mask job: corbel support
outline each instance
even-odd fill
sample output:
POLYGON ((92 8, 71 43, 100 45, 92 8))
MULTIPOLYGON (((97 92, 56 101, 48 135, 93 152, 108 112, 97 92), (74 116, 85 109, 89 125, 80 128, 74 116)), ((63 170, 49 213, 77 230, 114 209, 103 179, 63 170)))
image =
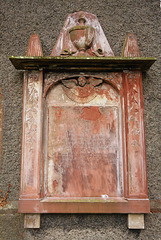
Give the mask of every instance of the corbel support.
POLYGON ((144 214, 128 214, 128 228, 131 229, 144 229, 144 214))
POLYGON ((24 228, 40 228, 40 214, 24 214, 24 228))

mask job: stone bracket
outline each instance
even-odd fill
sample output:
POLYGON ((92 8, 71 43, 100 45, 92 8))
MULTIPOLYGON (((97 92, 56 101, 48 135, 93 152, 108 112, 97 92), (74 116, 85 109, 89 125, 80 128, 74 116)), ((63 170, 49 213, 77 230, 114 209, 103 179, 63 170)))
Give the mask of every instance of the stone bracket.
POLYGON ((40 214, 24 214, 24 228, 40 228, 40 214))
POLYGON ((128 214, 128 228, 131 229, 144 229, 144 214, 128 214))

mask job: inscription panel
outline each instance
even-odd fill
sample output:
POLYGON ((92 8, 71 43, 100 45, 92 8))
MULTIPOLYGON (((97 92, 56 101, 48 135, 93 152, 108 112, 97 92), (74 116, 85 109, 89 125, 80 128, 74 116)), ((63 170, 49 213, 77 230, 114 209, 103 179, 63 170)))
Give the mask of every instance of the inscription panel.
POLYGON ((118 108, 106 107, 99 107, 92 106, 88 107, 49 107, 49 134, 48 153, 50 169, 48 173, 48 187, 49 195, 53 195, 57 197, 65 196, 72 197, 101 197, 102 195, 115 196, 120 196, 121 194, 120 184, 117 180, 117 167, 118 169, 117 163, 120 157, 119 146, 118 123, 118 108))
MULTIPOLYGON (((64 84, 59 84, 52 88, 47 96, 46 117, 45 125, 47 129, 46 134, 48 140, 46 146, 45 159, 46 157, 45 166, 46 175, 45 184, 45 197, 57 198, 94 197, 123 197, 123 174, 122 151, 121 105, 119 93, 109 84, 103 83, 103 84, 94 89, 96 96, 89 102, 73 101, 68 94, 64 88, 64 84)), ((84 87, 77 87, 76 91, 83 90, 84 87)))

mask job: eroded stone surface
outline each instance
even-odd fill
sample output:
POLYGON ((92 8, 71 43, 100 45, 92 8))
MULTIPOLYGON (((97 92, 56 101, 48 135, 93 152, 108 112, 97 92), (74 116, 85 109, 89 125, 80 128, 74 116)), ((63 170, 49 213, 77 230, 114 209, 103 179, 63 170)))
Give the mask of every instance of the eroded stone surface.
POLYGON ((40 214, 24 214, 24 228, 32 228, 32 229, 36 228, 40 228, 40 214))
POLYGON ((81 12, 76 12, 68 15, 63 28, 55 45, 52 51, 51 56, 71 56, 69 55, 76 56, 114 56, 113 52, 109 44, 99 23, 97 17, 93 14, 87 12, 79 11, 81 12))
MULTIPOLYGON (((62 83, 52 87, 47 96, 46 115, 48 121, 44 124, 47 131, 48 138, 47 153, 48 158, 44 161, 48 164, 45 172, 47 184, 45 191, 45 196, 50 197, 100 197, 104 196, 111 197, 119 197, 123 196, 123 173, 122 150, 122 136, 120 124, 121 122, 121 105, 119 93, 109 84, 103 83, 103 81, 98 75, 96 80, 94 76, 86 77, 75 77, 70 80, 63 80, 62 83)), ((117 85, 121 84, 121 75, 116 76, 112 73, 109 79, 117 85)), ((107 79, 108 73, 104 79, 107 79)))
POLYGON ((128 214, 128 228, 131 229, 144 229, 144 214, 128 214))
MULTIPOLYGON (((6 190, 9 182, 12 182, 12 187, 10 195, 10 200, 18 199, 19 189, 21 148, 22 105, 22 73, 14 69, 8 59, 8 55, 24 55, 26 48, 26 44, 31 34, 36 31, 41 39, 44 55, 50 55, 53 46, 57 39, 65 19, 64 13, 69 13, 81 10, 89 11, 97 15, 103 29, 116 56, 120 56, 126 33, 132 31, 136 33, 140 49, 143 56, 159 56, 160 50, 160 34, 158 30, 160 22, 160 9, 158 0, 149 2, 145 0, 143 1, 121 1, 116 0, 108 1, 100 0, 98 6, 98 2, 89 0, 85 1, 81 0, 69 3, 60 1, 53 2, 49 1, 18 1, 9 1, 1 0, 2 17, 1 34, 2 38, 1 43, 1 68, 0 83, 2 87, 2 95, 4 111, 2 165, 0 180, 2 190, 6 190)), ((161 230, 161 221, 160 214, 152 214, 145 216, 145 230, 128 230, 126 225, 127 219, 127 215, 79 215, 75 214, 69 215, 48 215, 46 214, 42 216, 42 222, 41 229, 36 231, 26 230, 24 235, 25 240, 30 240, 34 239, 34 233, 36 239, 44 240, 53 239, 123 239, 159 239, 161 230)), ((160 199, 160 179, 161 165, 158 165, 160 153, 160 136, 158 130, 160 126, 160 95, 159 91, 160 71, 160 62, 158 60, 143 78, 144 99, 146 134, 149 195, 151 199, 160 199)), ((20 220, 14 215, 6 215, 0 215, 1 222, 0 227, 1 234, 0 239, 4 240, 17 240, 22 238, 18 233, 16 226, 20 220)), ((23 229, 23 219, 21 223, 23 229)))

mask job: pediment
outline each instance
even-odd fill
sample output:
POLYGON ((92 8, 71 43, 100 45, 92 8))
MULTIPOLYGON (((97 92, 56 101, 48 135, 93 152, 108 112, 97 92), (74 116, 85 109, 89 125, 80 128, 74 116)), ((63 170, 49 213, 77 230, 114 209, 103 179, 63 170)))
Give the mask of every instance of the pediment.
POLYGON ((76 12, 68 15, 66 19, 57 41, 52 51, 51 56, 78 56, 79 52, 71 40, 71 38, 70 34, 74 31, 73 35, 79 35, 82 30, 83 32, 82 28, 86 29, 84 35, 82 35, 82 42, 84 37, 85 45, 89 45, 84 54, 84 55, 95 56, 114 56, 114 54, 102 29, 97 17, 93 14, 81 11, 80 12, 76 12), (92 37, 92 41, 90 44, 91 39, 92 37))

